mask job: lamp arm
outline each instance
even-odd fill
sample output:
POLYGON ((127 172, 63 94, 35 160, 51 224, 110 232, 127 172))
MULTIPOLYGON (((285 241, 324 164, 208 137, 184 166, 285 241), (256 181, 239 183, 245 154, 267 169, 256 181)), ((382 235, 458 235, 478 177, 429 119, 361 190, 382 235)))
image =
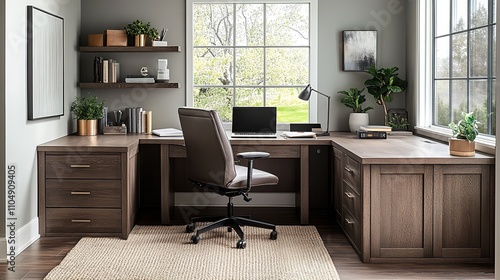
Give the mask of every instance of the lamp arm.
POLYGON ((328 132, 329 128, 329 121, 330 117, 329 119, 330 111, 330 100, 331 96, 324 94, 312 88, 311 89, 311 90, 316 92, 321 95, 327 98, 328 99, 327 103, 328 101, 327 118, 327 126, 325 131, 328 132))
POLYGON ((324 97, 330 98, 330 96, 322 93, 312 88, 311 89, 311 90, 316 92, 321 95, 326 96, 324 97))

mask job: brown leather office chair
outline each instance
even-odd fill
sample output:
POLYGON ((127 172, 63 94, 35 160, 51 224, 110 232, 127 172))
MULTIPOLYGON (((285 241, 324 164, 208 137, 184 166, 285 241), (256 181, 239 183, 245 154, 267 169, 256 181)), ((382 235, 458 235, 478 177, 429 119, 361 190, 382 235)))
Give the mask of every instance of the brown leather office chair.
POLYGON ((208 110, 192 108, 179 108, 178 112, 185 142, 187 157, 186 162, 187 178, 199 186, 229 198, 227 206, 227 217, 194 217, 186 227, 186 232, 194 232, 196 222, 215 222, 198 229, 191 239, 196 245, 200 239, 200 234, 219 227, 228 227, 228 232, 234 229, 240 239, 237 243, 237 248, 246 248, 246 242, 241 226, 250 226, 271 229, 270 238, 274 240, 277 236, 276 225, 239 217, 233 216, 233 197, 241 195, 248 203, 251 199, 248 195, 251 187, 277 184, 279 179, 275 175, 253 168, 253 160, 269 157, 269 153, 261 152, 246 152, 237 154, 238 158, 248 160, 248 168, 241 165, 236 165, 230 143, 217 112, 213 110, 208 110))

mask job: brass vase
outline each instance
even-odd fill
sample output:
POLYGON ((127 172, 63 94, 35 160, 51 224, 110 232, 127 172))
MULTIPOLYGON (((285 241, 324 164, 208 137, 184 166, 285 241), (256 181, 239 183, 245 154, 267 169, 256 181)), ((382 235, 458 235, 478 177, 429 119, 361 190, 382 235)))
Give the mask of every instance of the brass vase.
POLYGON ((473 141, 469 141, 465 139, 461 139, 451 138, 450 137, 449 142, 450 155, 466 157, 474 156, 475 154, 475 142, 473 141))
POLYGON ((135 35, 134 40, 134 44, 135 46, 139 46, 141 47, 146 45, 146 38, 145 34, 138 34, 140 35, 135 35))
POLYGON ((83 136, 88 136, 97 135, 98 129, 98 124, 97 120, 78 120, 77 123, 77 134, 83 136))

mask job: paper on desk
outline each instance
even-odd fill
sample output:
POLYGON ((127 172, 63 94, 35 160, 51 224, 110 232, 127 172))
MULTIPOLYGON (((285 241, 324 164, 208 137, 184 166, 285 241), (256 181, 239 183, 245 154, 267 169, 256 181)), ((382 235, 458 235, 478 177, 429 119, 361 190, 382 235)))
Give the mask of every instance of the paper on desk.
POLYGON ((286 138, 316 138, 316 133, 314 132, 295 132, 287 131, 283 133, 282 136, 286 138))
POLYGON ((152 130, 152 133, 158 136, 167 137, 182 137, 183 135, 181 130, 173 128, 165 128, 161 129, 158 129, 152 130))

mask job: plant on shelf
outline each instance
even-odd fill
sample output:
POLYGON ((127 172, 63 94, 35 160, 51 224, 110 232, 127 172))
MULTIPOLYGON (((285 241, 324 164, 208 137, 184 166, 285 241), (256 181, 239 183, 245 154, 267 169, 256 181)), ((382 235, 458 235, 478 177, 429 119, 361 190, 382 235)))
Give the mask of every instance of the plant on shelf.
POLYGON ((158 34, 158 32, 156 28, 152 27, 150 22, 149 21, 146 25, 140 20, 137 19, 131 23, 127 24, 124 28, 127 34, 130 35, 134 36, 135 47, 136 46, 145 46, 145 42, 146 36, 150 38, 153 40, 157 38, 158 34))
POLYGON ((372 76, 372 78, 365 81, 365 85, 369 93, 375 97, 376 103, 383 106, 384 112, 384 121, 385 125, 388 125, 387 106, 386 102, 391 102, 393 99, 393 93, 398 92, 403 92, 407 87, 407 81, 404 80, 398 77, 398 67, 386 68, 379 68, 378 69, 376 65, 372 65, 366 72, 372 76))
POLYGON ((475 152, 475 140, 478 134, 479 134, 478 127, 479 122, 476 120, 473 112, 461 112, 461 119, 457 123, 453 122, 450 123, 449 126, 452 130, 453 137, 449 139, 450 149, 450 154, 460 156, 473 156, 475 152))
POLYGON ((370 106, 363 108, 362 105, 366 100, 365 95, 360 94, 364 91, 364 87, 363 89, 354 88, 350 88, 350 89, 346 91, 345 90, 337 92, 344 95, 341 99, 341 103, 347 107, 352 109, 353 111, 349 116, 349 125, 350 131, 354 133, 358 130, 360 126, 369 124, 369 117, 367 111, 374 108, 370 106))
POLYGON ((392 127, 394 131, 395 130, 407 130, 409 124, 407 118, 404 117, 399 114, 391 114, 389 117, 388 125, 392 127))
POLYGON ((103 114, 104 102, 99 102, 97 97, 87 94, 76 98, 71 104, 70 109, 73 113, 76 119, 78 120, 77 125, 77 129, 78 135, 97 135, 97 120, 102 118, 103 114))

